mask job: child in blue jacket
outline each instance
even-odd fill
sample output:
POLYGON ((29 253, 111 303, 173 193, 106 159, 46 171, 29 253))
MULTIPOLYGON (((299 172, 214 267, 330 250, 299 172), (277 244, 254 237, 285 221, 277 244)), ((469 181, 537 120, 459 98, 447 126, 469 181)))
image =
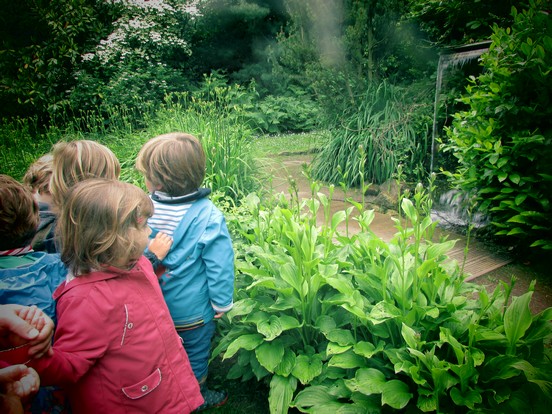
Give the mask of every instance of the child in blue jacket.
POLYGON ((201 388, 201 392, 205 402, 198 410, 206 409, 224 404, 228 398, 226 393, 208 389, 206 383, 212 338, 215 331, 215 320, 233 307, 234 275, 234 256, 232 243, 223 214, 207 197, 210 193, 210 189, 200 187, 204 179, 206 158, 201 143, 192 135, 184 133, 170 133, 153 138, 142 147, 137 158, 136 167, 143 174, 154 205, 154 212, 148 223, 152 229, 152 237, 161 231, 173 238, 173 245, 161 264, 166 268, 160 278, 161 287, 175 326, 184 343, 192 368, 201 388))

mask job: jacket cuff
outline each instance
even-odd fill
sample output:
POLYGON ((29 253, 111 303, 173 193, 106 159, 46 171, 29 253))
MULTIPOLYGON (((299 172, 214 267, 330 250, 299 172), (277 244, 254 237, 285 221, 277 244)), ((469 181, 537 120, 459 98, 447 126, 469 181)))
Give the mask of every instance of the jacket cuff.
POLYGON ((233 300, 229 305, 225 306, 218 306, 212 302, 211 303, 212 306, 216 313, 223 313, 227 312, 232 309, 233 305, 233 300))

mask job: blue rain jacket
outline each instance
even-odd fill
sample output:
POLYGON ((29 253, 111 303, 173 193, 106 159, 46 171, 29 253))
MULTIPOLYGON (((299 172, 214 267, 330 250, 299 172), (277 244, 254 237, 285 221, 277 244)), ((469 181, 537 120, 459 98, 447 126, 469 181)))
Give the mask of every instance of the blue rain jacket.
POLYGON ((48 254, 44 252, 31 252, 20 256, 0 256, 0 303, 5 304, 35 305, 42 310, 55 321, 55 303, 52 297, 54 290, 66 279, 67 271, 58 254, 48 254))
MULTIPOLYGON (((170 312, 177 329, 192 328, 212 320, 216 312, 225 312, 231 309, 233 305, 234 279, 234 254, 231 240, 223 213, 207 198, 200 198, 193 203, 175 230, 173 236, 173 245, 161 264, 166 268, 160 279, 161 287, 170 312)), ((152 228, 151 238, 155 237, 157 230, 152 228)))

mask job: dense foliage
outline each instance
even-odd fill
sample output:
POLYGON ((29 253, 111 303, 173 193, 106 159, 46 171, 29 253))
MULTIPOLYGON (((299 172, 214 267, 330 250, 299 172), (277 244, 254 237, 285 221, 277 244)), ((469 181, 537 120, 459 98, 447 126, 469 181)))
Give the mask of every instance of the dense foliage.
POLYGON ((411 199, 402 199, 401 205, 404 216, 396 221, 397 235, 387 244, 369 230, 375 212, 364 210, 359 204, 330 216, 329 201, 313 184, 313 198, 301 201, 280 199, 273 205, 263 203, 254 195, 249 196, 244 205, 247 209, 229 220, 230 228, 236 233, 237 271, 236 302, 215 353, 234 360, 228 378, 265 380, 269 385, 270 413, 287 413, 290 406, 307 413, 448 412, 546 412, 551 400, 550 383, 551 366, 543 352, 544 339, 550 335, 551 309, 533 317, 529 310, 531 291, 509 303, 510 287, 498 288, 490 295, 481 289, 475 297, 476 287, 465 283, 457 264, 449 262, 446 255, 455 241, 432 241, 435 225, 427 215, 431 202, 420 185, 411 199), (339 223, 357 221, 361 231, 350 237, 338 230, 339 223), (325 218, 323 225, 317 224, 317 213, 321 208, 325 218), (354 219, 352 212, 359 209, 354 219))
POLYGON ((456 114, 453 125, 448 131, 449 142, 446 148, 458 158, 460 168, 451 175, 453 182, 465 191, 478 197, 480 209, 491 217, 493 225, 499 235, 506 235, 518 240, 519 245, 539 246, 546 249, 552 249, 552 207, 549 202, 552 191, 552 75, 552 21, 546 1, 536 0, 531 2, 531 8, 520 12, 513 10, 514 23, 511 28, 493 27, 492 43, 489 52, 482 56, 483 74, 473 78, 461 100, 469 109, 456 114))
POLYGON ((359 186, 361 174, 370 183, 381 184, 395 176, 400 164, 408 174, 408 179, 418 181, 427 176, 427 169, 431 116, 431 109, 426 96, 416 96, 413 92, 384 82, 367 90, 363 98, 359 100, 359 105, 344 113, 342 119, 331 128, 332 137, 329 142, 314 159, 313 176, 317 179, 335 184, 344 183, 348 186, 359 186))
POLYGON ((59 112, 68 105, 68 90, 75 86, 74 71, 84 51, 96 44, 109 29, 113 16, 106 4, 92 0, 62 0, 44 1, 23 0, 19 1, 2 1, 0 19, 0 104, 2 117, 37 115, 45 120, 59 112))

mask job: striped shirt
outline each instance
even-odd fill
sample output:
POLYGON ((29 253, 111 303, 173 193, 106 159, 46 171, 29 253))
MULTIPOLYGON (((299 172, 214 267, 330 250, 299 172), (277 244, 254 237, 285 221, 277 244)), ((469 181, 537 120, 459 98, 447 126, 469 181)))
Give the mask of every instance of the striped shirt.
POLYGON ((168 236, 172 237, 175 230, 191 206, 191 203, 181 204, 167 204, 152 200, 154 205, 154 215, 148 219, 148 225, 157 230, 166 233, 168 236))

